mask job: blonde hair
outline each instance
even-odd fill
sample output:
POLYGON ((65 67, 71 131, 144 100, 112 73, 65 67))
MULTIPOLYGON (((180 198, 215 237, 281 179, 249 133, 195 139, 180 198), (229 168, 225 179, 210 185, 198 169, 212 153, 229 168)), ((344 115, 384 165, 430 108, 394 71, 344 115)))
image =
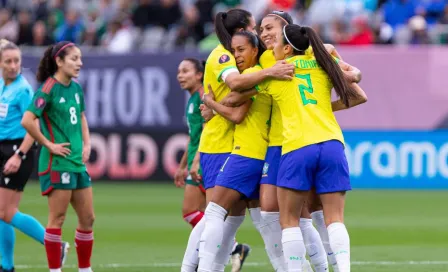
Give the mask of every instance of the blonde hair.
POLYGON ((3 38, 4 39, 0 39, 0 58, 1 60, 2 53, 3 51, 11 49, 15 49, 19 50, 19 47, 14 43, 8 40, 3 38))

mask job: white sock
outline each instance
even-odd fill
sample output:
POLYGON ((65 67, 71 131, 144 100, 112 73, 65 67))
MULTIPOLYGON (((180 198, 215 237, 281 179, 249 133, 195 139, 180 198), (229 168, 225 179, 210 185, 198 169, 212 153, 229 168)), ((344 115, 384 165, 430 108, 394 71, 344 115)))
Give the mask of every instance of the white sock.
POLYGON ((322 240, 322 242, 328 257, 329 263, 333 268, 334 272, 339 272, 337 265, 337 261, 330 246, 329 238, 328 236, 328 232, 324 219, 323 211, 318 211, 311 213, 311 214, 314 224, 315 224, 318 231, 322 240))
POLYGON ((50 272, 61 272, 61 268, 57 269, 50 269, 50 272))
POLYGON ((244 221, 245 216, 228 216, 224 223, 224 228, 222 244, 216 256, 213 271, 223 271, 227 263, 228 265, 231 255, 231 254, 235 245, 235 236, 238 229, 244 221))
POLYGON ((305 247, 301 231, 299 227, 289 228, 283 229, 282 234, 282 241, 284 256, 288 267, 287 272, 302 272, 302 266, 305 259, 306 250, 305 247))
POLYGON ((258 231, 260 231, 260 227, 262 223, 261 212, 261 208, 257 207, 259 208, 250 208, 249 210, 250 216, 255 227, 258 231))
POLYGON ((260 233, 262 237, 265 244, 265 248, 268 256, 273 267, 275 271, 279 272, 286 271, 287 268, 285 260, 283 256, 282 236, 282 232, 279 220, 279 212, 269 212, 261 211, 261 219, 260 233))
POLYGON ((199 244, 200 238, 205 227, 205 220, 203 217, 198 223, 192 230, 190 234, 185 254, 182 263, 181 272, 195 272, 199 262, 199 258, 198 254, 199 250, 199 244))
POLYGON ((201 236, 200 242, 199 263, 198 272, 211 272, 213 268, 213 264, 215 261, 216 256, 218 252, 222 246, 224 229, 224 219, 227 213, 227 211, 216 203, 210 202, 207 207, 205 211, 205 228, 201 236))
POLYGON ((89 266, 89 268, 79 268, 79 272, 92 272, 92 270, 89 266))
POLYGON ((339 272, 350 272, 350 241, 348 232, 344 224, 337 222, 338 223, 333 223, 328 226, 328 230, 330 245, 336 258, 339 272))
POLYGON ((313 225, 312 219, 302 218, 301 217, 299 225, 303 236, 306 249, 311 262, 315 268, 316 272, 329 272, 328 268, 327 255, 322 242, 320 235, 316 229, 313 225))

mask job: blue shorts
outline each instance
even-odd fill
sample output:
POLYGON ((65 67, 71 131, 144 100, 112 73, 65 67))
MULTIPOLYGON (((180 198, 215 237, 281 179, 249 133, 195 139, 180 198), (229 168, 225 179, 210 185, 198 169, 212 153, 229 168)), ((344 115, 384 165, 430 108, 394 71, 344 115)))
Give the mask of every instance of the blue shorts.
POLYGON ((282 148, 281 146, 270 146, 267 150, 264 167, 263 166, 262 178, 260 184, 268 184, 276 186, 277 182, 278 171, 280 163, 281 158, 282 148))
POLYGON ((213 188, 215 185, 216 179, 221 168, 228 157, 230 153, 209 154, 207 153, 200 153, 200 166, 202 170, 202 177, 205 189, 213 188))
POLYGON ((340 141, 334 140, 328 141, 303 147, 299 149, 290 152, 282 156, 278 175, 277 186, 302 191, 309 191, 313 186, 318 194, 345 191, 351 190, 348 163, 344 151, 344 146, 340 141))
POLYGON ((222 168, 216 181, 216 186, 220 186, 238 191, 240 193, 246 198, 251 199, 259 199, 259 185, 263 168, 264 161, 233 154, 231 154, 222 168))

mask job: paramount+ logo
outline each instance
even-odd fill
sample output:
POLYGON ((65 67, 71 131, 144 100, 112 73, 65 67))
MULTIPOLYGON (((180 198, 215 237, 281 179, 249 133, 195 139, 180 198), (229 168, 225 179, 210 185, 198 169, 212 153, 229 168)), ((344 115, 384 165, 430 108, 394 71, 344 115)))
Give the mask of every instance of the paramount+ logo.
POLYGON ((362 141, 355 144, 350 144, 350 141, 346 146, 346 155, 349 163, 350 173, 353 177, 359 177, 368 174, 372 174, 377 177, 384 178, 434 178, 439 177, 448 178, 448 142, 440 145, 436 145, 428 141, 405 141, 398 143, 390 141, 382 141, 378 142, 366 141, 362 141))

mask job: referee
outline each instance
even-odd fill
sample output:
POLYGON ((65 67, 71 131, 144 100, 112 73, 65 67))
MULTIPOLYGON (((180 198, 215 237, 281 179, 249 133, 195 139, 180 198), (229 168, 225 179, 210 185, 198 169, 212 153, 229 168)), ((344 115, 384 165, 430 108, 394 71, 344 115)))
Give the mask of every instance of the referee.
MULTIPOLYGON (((32 172, 35 160, 35 154, 34 141, 21 125, 22 117, 31 102, 34 93, 31 86, 20 73, 21 63, 21 53, 19 48, 12 42, 2 39, 0 43, 0 66, 2 74, 0 81, 0 244, 1 266, 0 271, 7 272, 14 272, 14 256, 15 234, 13 226, 43 245, 45 230, 41 223, 31 216, 18 211, 19 203, 25 186, 32 172)), ((63 243, 63 258, 68 249, 68 243, 63 243)))

